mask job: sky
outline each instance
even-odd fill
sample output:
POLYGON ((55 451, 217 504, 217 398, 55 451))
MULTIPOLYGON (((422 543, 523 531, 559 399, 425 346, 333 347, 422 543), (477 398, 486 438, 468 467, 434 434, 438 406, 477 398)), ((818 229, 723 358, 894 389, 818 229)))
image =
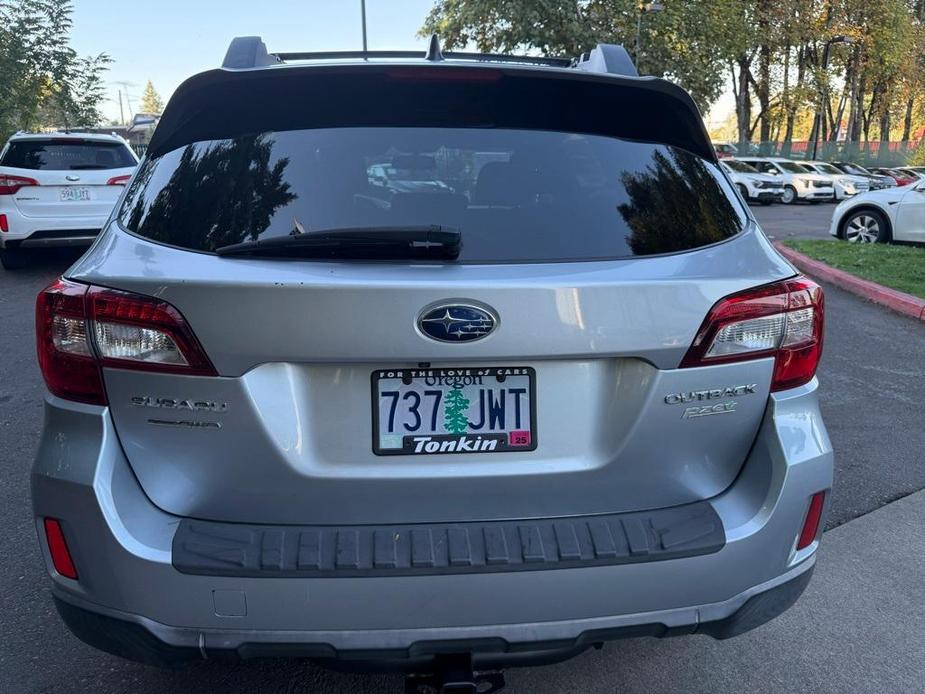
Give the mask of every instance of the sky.
MULTIPOLYGON (((358 50, 362 48, 360 0, 184 0, 157 0, 153 3, 106 0, 74 0, 74 25, 71 31, 71 46, 81 55, 109 54, 114 60, 106 77, 109 99, 102 108, 106 119, 119 119, 118 89, 128 96, 136 110, 146 81, 150 79, 165 102, 176 87, 189 76, 220 65, 232 37, 252 35, 262 36, 270 51, 358 50), (117 82, 128 82, 129 86, 119 86, 117 82)), ((433 4, 432 0, 366 0, 368 45, 370 49, 426 49, 426 40, 415 36, 433 4)), ((126 119, 130 110, 124 105, 126 119)))
MULTIPOLYGON (((150 79, 165 102, 177 86, 189 76, 220 65, 232 37, 252 35, 262 36, 270 51, 358 50, 362 48, 360 0, 169 0, 116 2, 112 0, 74 0, 74 25, 71 32, 71 46, 81 55, 109 54, 114 60, 106 77, 109 98, 101 108, 107 120, 120 118, 119 91, 129 100, 123 106, 126 120, 137 109, 145 83, 150 79)), ((426 49, 426 40, 416 36, 434 0, 366 0, 368 45, 370 49, 426 49)), ((731 97, 724 95, 708 116, 708 126, 727 118, 731 105, 731 97)))

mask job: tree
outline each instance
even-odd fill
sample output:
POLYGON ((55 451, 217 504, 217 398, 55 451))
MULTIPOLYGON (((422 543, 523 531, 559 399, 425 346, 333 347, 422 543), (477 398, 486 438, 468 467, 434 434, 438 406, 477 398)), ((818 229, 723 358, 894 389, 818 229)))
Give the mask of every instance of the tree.
POLYGON ((601 42, 621 43, 633 50, 638 19, 642 18, 641 47, 634 59, 642 72, 674 80, 689 91, 703 111, 730 85, 735 101, 735 137, 742 142, 784 140, 780 154, 789 154, 792 139, 829 141, 891 140, 896 134, 909 143, 920 130, 925 114, 925 0, 667 0, 661 12, 639 15, 645 0, 435 0, 420 34, 437 32, 448 48, 474 45, 482 51, 523 52, 575 56, 601 42))
POLYGON ((33 129, 43 126, 94 125, 100 120, 99 105, 104 98, 102 76, 111 60, 106 54, 80 58, 68 44, 68 34, 72 25, 72 4, 66 0, 0 0, 0 142, 16 129, 33 129))
POLYGON ((149 160, 141 168, 127 195, 128 226, 146 237, 172 245, 184 246, 189 238, 205 237, 203 248, 210 250, 226 245, 257 239, 270 225, 275 211, 297 199, 284 175, 290 161, 286 156, 272 161, 273 140, 267 134, 217 141, 210 144, 193 145, 171 152, 159 159, 149 160), (150 200, 145 196, 148 182, 160 166, 173 169, 168 180, 150 200), (201 220, 209 220, 210 226, 203 228, 201 220))
MULTIPOLYGON (((536 51, 548 55, 576 56, 602 42, 619 43, 630 48, 634 47, 638 12, 638 0, 457 0, 436 0, 421 30, 421 35, 437 32, 446 48, 464 47, 472 42, 484 52, 536 51)), ((729 42, 733 34, 728 20, 729 8, 739 0, 709 0, 709 2, 667 2, 663 12, 648 14, 643 18, 642 49, 636 60, 650 74, 665 76, 684 86, 704 110, 722 93, 724 83, 722 68, 729 53, 729 42)))
POLYGON ((700 158, 679 148, 663 152, 655 152, 651 165, 639 171, 625 172, 621 177, 629 201, 616 206, 631 231, 628 242, 634 253, 640 255, 684 250, 702 246, 728 238, 741 228, 741 221, 733 207, 729 205, 724 192, 716 183, 715 177, 700 158), (686 222, 680 226, 675 222, 683 218, 686 222))
POLYGON ((444 411, 444 423, 446 430, 453 434, 462 434, 466 432, 468 428, 468 420, 466 415, 470 402, 464 395, 461 386, 454 386, 447 394, 445 398, 444 411))
POLYGON ((162 99, 155 89, 151 80, 148 80, 142 94, 140 106, 140 112, 155 115, 160 115, 163 111, 164 105, 162 99))

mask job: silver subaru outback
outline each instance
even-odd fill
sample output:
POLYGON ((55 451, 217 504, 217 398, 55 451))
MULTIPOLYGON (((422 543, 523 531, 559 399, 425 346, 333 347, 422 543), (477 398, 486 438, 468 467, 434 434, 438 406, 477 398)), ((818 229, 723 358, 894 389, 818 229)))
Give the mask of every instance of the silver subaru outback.
POLYGON ((637 76, 623 48, 603 44, 574 61, 444 53, 410 54, 269 54, 257 37, 234 40, 222 68, 193 76, 176 91, 131 182, 93 248, 37 298, 38 359, 48 388, 44 432, 32 475, 36 524, 58 611, 79 639, 127 658, 168 665, 219 655, 309 657, 345 667, 401 667, 414 672, 471 671, 560 659, 616 637, 702 633, 725 639, 762 624, 793 604, 810 579, 832 482, 833 453, 817 404, 815 375, 823 344, 823 291, 778 256, 719 167, 693 100, 674 83, 637 76))

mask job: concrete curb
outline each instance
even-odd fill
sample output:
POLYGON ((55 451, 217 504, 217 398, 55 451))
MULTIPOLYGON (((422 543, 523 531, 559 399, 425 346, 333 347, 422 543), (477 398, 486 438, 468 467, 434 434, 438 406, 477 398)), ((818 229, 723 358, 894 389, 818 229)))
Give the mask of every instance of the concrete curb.
POLYGON ((775 240, 774 246, 788 260, 799 269, 815 278, 835 285, 847 291, 897 312, 925 322, 925 300, 860 278, 811 258, 788 247, 775 240))

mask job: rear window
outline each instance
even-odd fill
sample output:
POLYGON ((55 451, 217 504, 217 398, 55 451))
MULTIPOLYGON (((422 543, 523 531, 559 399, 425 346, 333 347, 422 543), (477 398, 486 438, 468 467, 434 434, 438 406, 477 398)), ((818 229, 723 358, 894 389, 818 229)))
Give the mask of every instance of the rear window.
POLYGON ((737 172, 754 174, 759 173, 757 169, 750 165, 740 161, 734 160, 725 160, 723 163, 730 169, 737 172))
POLYGON ((95 141, 63 140, 35 140, 31 139, 12 142, 0 162, 2 166, 33 170, 96 170, 132 167, 136 165, 136 160, 130 151, 124 144, 116 142, 111 143, 95 141))
POLYGON ((785 161, 778 161, 774 163, 781 169, 786 172, 793 173, 806 173, 812 171, 808 168, 795 162, 785 161))
POLYGON ((119 216, 124 227, 151 240, 197 251, 212 251, 224 245, 314 231, 372 226, 441 225, 459 228, 463 236, 459 262, 527 262, 604 259, 685 251, 721 241, 741 232, 746 221, 716 165, 680 148, 595 135, 548 131, 431 127, 354 127, 283 131, 192 143, 145 161, 129 190, 119 216))

